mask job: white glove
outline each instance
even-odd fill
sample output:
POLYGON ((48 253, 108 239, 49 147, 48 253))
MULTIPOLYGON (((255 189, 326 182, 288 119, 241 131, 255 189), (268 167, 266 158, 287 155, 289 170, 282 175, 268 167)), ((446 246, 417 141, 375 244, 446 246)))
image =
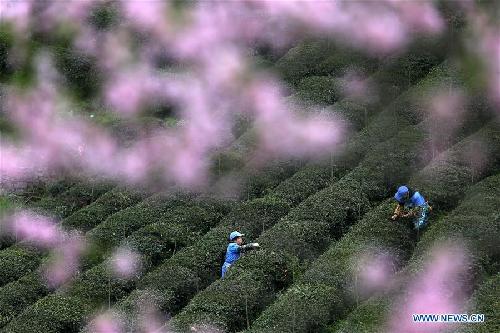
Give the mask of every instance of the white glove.
POLYGON ((252 247, 255 248, 260 248, 260 245, 257 243, 252 243, 252 247))

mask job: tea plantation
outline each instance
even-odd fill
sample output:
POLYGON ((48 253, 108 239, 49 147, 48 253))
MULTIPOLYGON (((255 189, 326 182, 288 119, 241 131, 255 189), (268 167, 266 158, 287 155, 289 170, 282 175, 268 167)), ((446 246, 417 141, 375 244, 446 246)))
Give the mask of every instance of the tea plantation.
MULTIPOLYGON (((0 249, 0 333, 72 333, 93 331, 89 322, 100 311, 110 310, 117 313, 125 332, 141 332, 139 313, 144 301, 155 305, 166 322, 165 328, 173 332, 194 332, 205 326, 228 332, 305 332, 383 332, 396 300, 406 297, 405 284, 422 269, 434 244, 459 239, 469 258, 468 312, 485 314, 486 322, 475 325, 459 325, 456 332, 500 332, 499 276, 500 262, 500 122, 481 91, 477 91, 460 106, 462 118, 455 128, 428 112, 430 95, 442 89, 466 90, 468 83, 463 70, 447 57, 449 45, 444 37, 438 40, 420 40, 403 54, 387 58, 370 58, 353 51, 339 50, 327 41, 302 41, 268 66, 285 80, 290 90, 290 99, 296 99, 305 105, 320 104, 345 121, 351 131, 341 151, 319 161, 288 160, 277 161, 261 169, 245 166, 246 153, 255 142, 252 128, 242 121, 236 140, 215 159, 213 168, 218 177, 239 170, 242 182, 238 197, 226 197, 209 193, 187 192, 177 189, 161 192, 143 188, 130 188, 104 180, 87 181, 65 178, 31 184, 21 192, 7 193, 1 197, 0 210, 3 215, 22 207, 50 216, 60 222, 62 228, 84 234, 89 245, 75 276, 70 282, 56 288, 48 286, 43 276, 44 266, 53 258, 50 252, 3 234, 0 249), (418 232, 413 229, 409 218, 390 220, 395 204, 392 195, 401 184, 407 184, 424 195, 433 206, 428 227, 418 232), (399 285, 385 288, 362 290, 358 278, 360 257, 389 253, 396 259, 393 269, 399 285), (244 254, 230 269, 224 280, 219 276, 230 232, 235 230, 244 233, 246 242, 258 242, 261 249, 244 254), (354 69, 364 72, 375 87, 376 101, 344 96, 340 82, 344 74, 354 69), (109 269, 112 253, 118 247, 124 247, 140 254, 140 269, 128 277, 117 277, 109 269)), ((69 71, 75 70, 68 55, 61 59, 69 71)), ((92 84, 71 82, 75 88, 82 84, 91 92, 92 84)))

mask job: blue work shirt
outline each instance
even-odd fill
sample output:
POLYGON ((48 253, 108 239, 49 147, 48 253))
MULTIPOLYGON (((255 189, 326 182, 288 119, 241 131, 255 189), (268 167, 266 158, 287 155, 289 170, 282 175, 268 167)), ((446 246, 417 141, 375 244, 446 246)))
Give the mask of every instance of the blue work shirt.
POLYGON ((238 260, 241 254, 241 246, 236 243, 230 243, 227 248, 225 259, 225 263, 232 264, 237 260, 238 260))
POLYGON ((425 200, 423 196, 418 192, 415 192, 409 199, 403 202, 398 202, 403 205, 404 205, 409 208, 419 207, 424 205, 426 201, 425 200))

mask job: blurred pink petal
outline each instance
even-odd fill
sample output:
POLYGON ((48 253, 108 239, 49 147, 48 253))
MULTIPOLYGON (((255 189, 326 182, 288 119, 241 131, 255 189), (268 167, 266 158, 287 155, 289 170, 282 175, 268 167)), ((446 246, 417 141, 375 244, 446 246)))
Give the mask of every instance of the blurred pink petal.
POLYGON ((139 320, 140 332, 145 333, 170 333, 171 331, 167 329, 166 325, 167 319, 156 307, 151 304, 143 305, 140 309, 139 320))
POLYGON ((106 102, 113 108, 127 116, 140 112, 144 103, 149 101, 154 95, 156 86, 154 77, 144 68, 134 69, 127 72, 120 73, 109 81, 106 89, 105 96, 106 102))
POLYGON ((106 312, 95 317, 91 322, 89 326, 90 328, 89 332, 96 333, 120 333, 124 332, 121 324, 118 318, 114 313, 110 312, 106 312))
POLYGON ((475 140, 468 143, 465 148, 462 157, 463 162, 471 168, 473 172, 473 176, 482 174, 489 163, 491 159, 488 153, 488 148, 486 144, 480 140, 475 140))
POLYGON ((396 258, 389 252, 381 250, 375 250, 371 249, 369 253, 365 253, 356 258, 355 267, 356 267, 355 278, 356 285, 355 286, 356 291, 364 295, 368 295, 375 291, 380 291, 388 288, 392 285, 397 263, 396 258))
POLYGON ((438 152, 442 151, 449 145, 449 141, 456 133, 456 132, 464 123, 467 110, 466 105, 466 98, 462 91, 449 87, 450 88, 442 87, 441 90, 437 90, 435 94, 430 100, 428 111, 430 116, 429 127, 432 149, 438 152))
POLYGON ((444 22, 437 9, 432 3, 431 1, 422 1, 418 2, 390 0, 399 10, 402 16, 402 19, 408 23, 415 30, 434 34, 442 32, 444 28, 444 22))
POLYGON ((32 245, 44 248, 49 248, 55 246, 61 240, 63 233, 55 221, 42 215, 27 211, 22 211, 11 216, 8 220, 6 227, 6 229, 11 236, 17 238, 15 240, 27 242, 32 245))
POLYGON ((19 32, 25 32, 30 24, 30 16, 33 4, 33 1, 29 0, 25 0, 21 1, 17 0, 2 0, 0 3, 0 22, 6 21, 10 21, 15 27, 19 32))
POLYGON ((272 155, 280 154, 307 157, 313 156, 329 151, 342 141, 344 131, 342 126, 339 122, 323 119, 319 116, 300 119, 289 112, 288 107, 285 103, 279 87, 273 81, 262 81, 254 85, 250 92, 251 103, 254 104, 256 116, 255 122, 265 150, 272 155))
POLYGON ((422 272, 416 275, 414 279, 408 284, 408 289, 400 302, 394 305, 394 314, 390 319, 389 324, 389 332, 436 332, 445 328, 450 328, 451 324, 431 322, 419 323, 413 322, 412 318, 412 314, 439 314, 462 313, 465 300, 465 296, 463 292, 465 286, 461 284, 461 277, 466 273, 468 260, 461 248, 457 246, 449 245, 433 249, 431 260, 426 264, 422 272))
POLYGON ((54 257, 44 268, 44 274, 48 284, 52 287, 58 287, 69 281, 77 272, 80 263, 80 259, 86 247, 86 243, 80 236, 68 235, 61 244, 54 248, 54 257))
POLYGON ((120 247, 114 251, 110 261, 110 267, 113 273, 117 276, 121 278, 130 278, 134 276, 139 271, 140 267, 140 255, 137 253, 126 248, 120 247))
POLYGON ((135 27, 144 32, 152 33, 155 39, 164 42, 171 38, 171 28, 169 20, 170 4, 168 1, 132 1, 122 0, 121 2, 123 7, 125 16, 135 27))

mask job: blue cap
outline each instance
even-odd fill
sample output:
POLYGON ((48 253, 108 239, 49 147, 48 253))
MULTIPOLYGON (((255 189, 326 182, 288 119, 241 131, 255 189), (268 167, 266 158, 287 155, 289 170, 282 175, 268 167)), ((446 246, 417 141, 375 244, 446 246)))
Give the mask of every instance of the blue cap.
POLYGON ((406 186, 400 186, 397 191, 394 197, 398 202, 402 202, 404 198, 404 197, 409 191, 408 187, 406 186))
POLYGON ((234 231, 230 233, 229 240, 232 241, 235 239, 235 238, 244 236, 244 234, 242 234, 237 231, 234 231))

